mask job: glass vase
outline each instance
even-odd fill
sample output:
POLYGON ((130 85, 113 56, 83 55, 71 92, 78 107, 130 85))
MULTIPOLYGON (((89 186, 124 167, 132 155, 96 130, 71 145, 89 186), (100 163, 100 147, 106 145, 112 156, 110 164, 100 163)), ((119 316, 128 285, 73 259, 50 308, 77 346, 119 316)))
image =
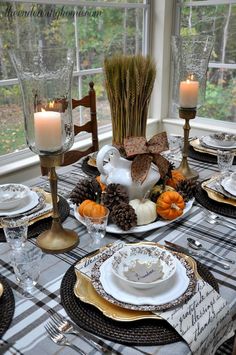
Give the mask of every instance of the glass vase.
POLYGON ((9 51, 12 62, 16 71, 22 93, 25 131, 26 140, 29 147, 33 152, 41 156, 56 155, 62 154, 72 146, 74 141, 74 133, 72 119, 71 87, 74 59, 74 50, 66 48, 36 48, 38 49, 28 51, 17 49, 9 51))
POLYGON ((194 36, 172 36, 172 52, 174 65, 172 97, 174 106, 180 107, 199 107, 203 104, 205 99, 206 81, 207 77, 206 75, 210 56, 213 46, 213 36, 196 35, 194 36), (188 92, 192 93, 192 97, 183 98, 181 95, 181 88, 184 95, 183 89, 185 84, 191 86, 186 88, 188 92), (182 105, 180 104, 182 99, 182 105))

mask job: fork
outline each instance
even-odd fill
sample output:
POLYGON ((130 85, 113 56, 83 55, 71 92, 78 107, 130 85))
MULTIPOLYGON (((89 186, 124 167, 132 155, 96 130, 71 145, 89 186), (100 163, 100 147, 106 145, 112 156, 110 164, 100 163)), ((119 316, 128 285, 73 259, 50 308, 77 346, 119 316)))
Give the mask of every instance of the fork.
POLYGON ((49 310, 51 320, 53 321, 57 328, 61 333, 69 334, 73 334, 78 336, 85 341, 102 353, 108 354, 110 353, 111 355, 111 351, 106 348, 98 343, 96 338, 89 334, 86 336, 80 331, 76 330, 71 322, 62 316, 56 313, 51 310, 49 310))
POLYGON ((205 218, 204 218, 208 223, 213 224, 222 224, 226 226, 231 229, 235 230, 236 223, 232 221, 228 220, 222 216, 219 216, 212 212, 211 211, 203 210, 203 212, 205 216, 205 218))
POLYGON ((49 335, 51 340, 58 345, 63 346, 68 346, 75 350, 77 352, 82 355, 86 355, 87 354, 75 345, 69 342, 67 338, 61 333, 59 331, 56 327, 52 322, 48 322, 44 327, 49 335))
POLYGON ((221 216, 218 215, 213 212, 210 211, 209 215, 210 219, 214 219, 218 221, 223 221, 236 226, 236 222, 232 220, 226 219, 225 217, 221 216))

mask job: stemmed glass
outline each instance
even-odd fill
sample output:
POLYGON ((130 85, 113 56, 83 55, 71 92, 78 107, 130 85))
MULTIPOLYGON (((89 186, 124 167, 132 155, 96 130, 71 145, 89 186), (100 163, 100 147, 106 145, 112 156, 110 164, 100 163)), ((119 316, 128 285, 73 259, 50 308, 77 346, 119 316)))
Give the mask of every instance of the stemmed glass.
POLYGON ((43 253, 39 248, 28 242, 22 248, 12 251, 11 256, 11 264, 13 267, 16 278, 19 285, 19 292, 23 297, 28 298, 32 298, 34 293, 36 290, 35 284, 36 286, 40 273, 40 268, 41 260, 43 253))
POLYGON ((84 213, 84 219, 87 229, 88 232, 92 239, 92 243, 90 244, 90 248, 94 250, 100 247, 101 246, 101 242, 104 237, 106 233, 106 229, 108 221, 109 213, 109 211, 106 207, 106 214, 103 216, 94 217, 89 215, 86 215, 86 213, 84 213))
POLYGON ((218 167, 220 171, 222 174, 227 173, 229 172, 231 167, 232 167, 234 157, 234 153, 233 151, 225 150, 217 150, 217 159, 218 167))
POLYGON ((5 217, 1 219, 1 224, 3 228, 7 243, 8 243, 11 248, 11 249, 16 250, 21 248, 25 243, 27 239, 28 225, 29 219, 25 216, 22 216, 18 217, 5 217))

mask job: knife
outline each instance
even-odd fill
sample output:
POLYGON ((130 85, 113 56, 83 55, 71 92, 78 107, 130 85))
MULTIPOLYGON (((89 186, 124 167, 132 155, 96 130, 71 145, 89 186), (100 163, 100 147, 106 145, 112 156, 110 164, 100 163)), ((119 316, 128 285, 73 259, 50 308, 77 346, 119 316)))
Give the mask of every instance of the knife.
MULTIPOLYGON (((199 257, 200 255, 200 254, 196 252, 184 247, 174 243, 164 240, 165 243, 168 247, 169 248, 174 251, 185 253, 189 255, 199 257)), ((216 263, 220 265, 225 269, 227 270, 230 269, 230 266, 227 264, 223 262, 216 260, 210 259, 204 256, 203 255, 204 259, 205 259, 211 262, 212 262, 216 263)))
POLYGON ((200 255, 197 252, 193 251, 190 249, 189 249, 177 244, 164 240, 165 244, 169 247, 176 251, 192 255, 197 255, 195 256, 200 255))

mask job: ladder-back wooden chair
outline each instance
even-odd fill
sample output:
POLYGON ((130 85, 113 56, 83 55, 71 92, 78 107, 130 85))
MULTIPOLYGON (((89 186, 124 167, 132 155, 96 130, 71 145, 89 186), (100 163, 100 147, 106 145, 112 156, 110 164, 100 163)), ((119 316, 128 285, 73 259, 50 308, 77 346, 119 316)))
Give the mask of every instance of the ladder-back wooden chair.
MULTIPOLYGON (((90 146, 86 150, 82 151, 78 149, 73 149, 68 151, 64 153, 64 160, 61 166, 64 166, 72 164, 79 160, 81 158, 93 152, 97 152, 99 148, 98 141, 97 119, 96 106, 96 94, 94 88, 94 83, 90 81, 89 86, 90 88, 88 94, 79 100, 72 99, 72 109, 77 108, 75 107, 82 106, 90 109, 90 120, 84 124, 80 126, 76 124, 74 126, 74 132, 75 136, 82 132, 86 132, 91 133, 92 142, 90 146)), ((41 166, 41 171, 42 175, 48 175, 48 169, 41 166)))

